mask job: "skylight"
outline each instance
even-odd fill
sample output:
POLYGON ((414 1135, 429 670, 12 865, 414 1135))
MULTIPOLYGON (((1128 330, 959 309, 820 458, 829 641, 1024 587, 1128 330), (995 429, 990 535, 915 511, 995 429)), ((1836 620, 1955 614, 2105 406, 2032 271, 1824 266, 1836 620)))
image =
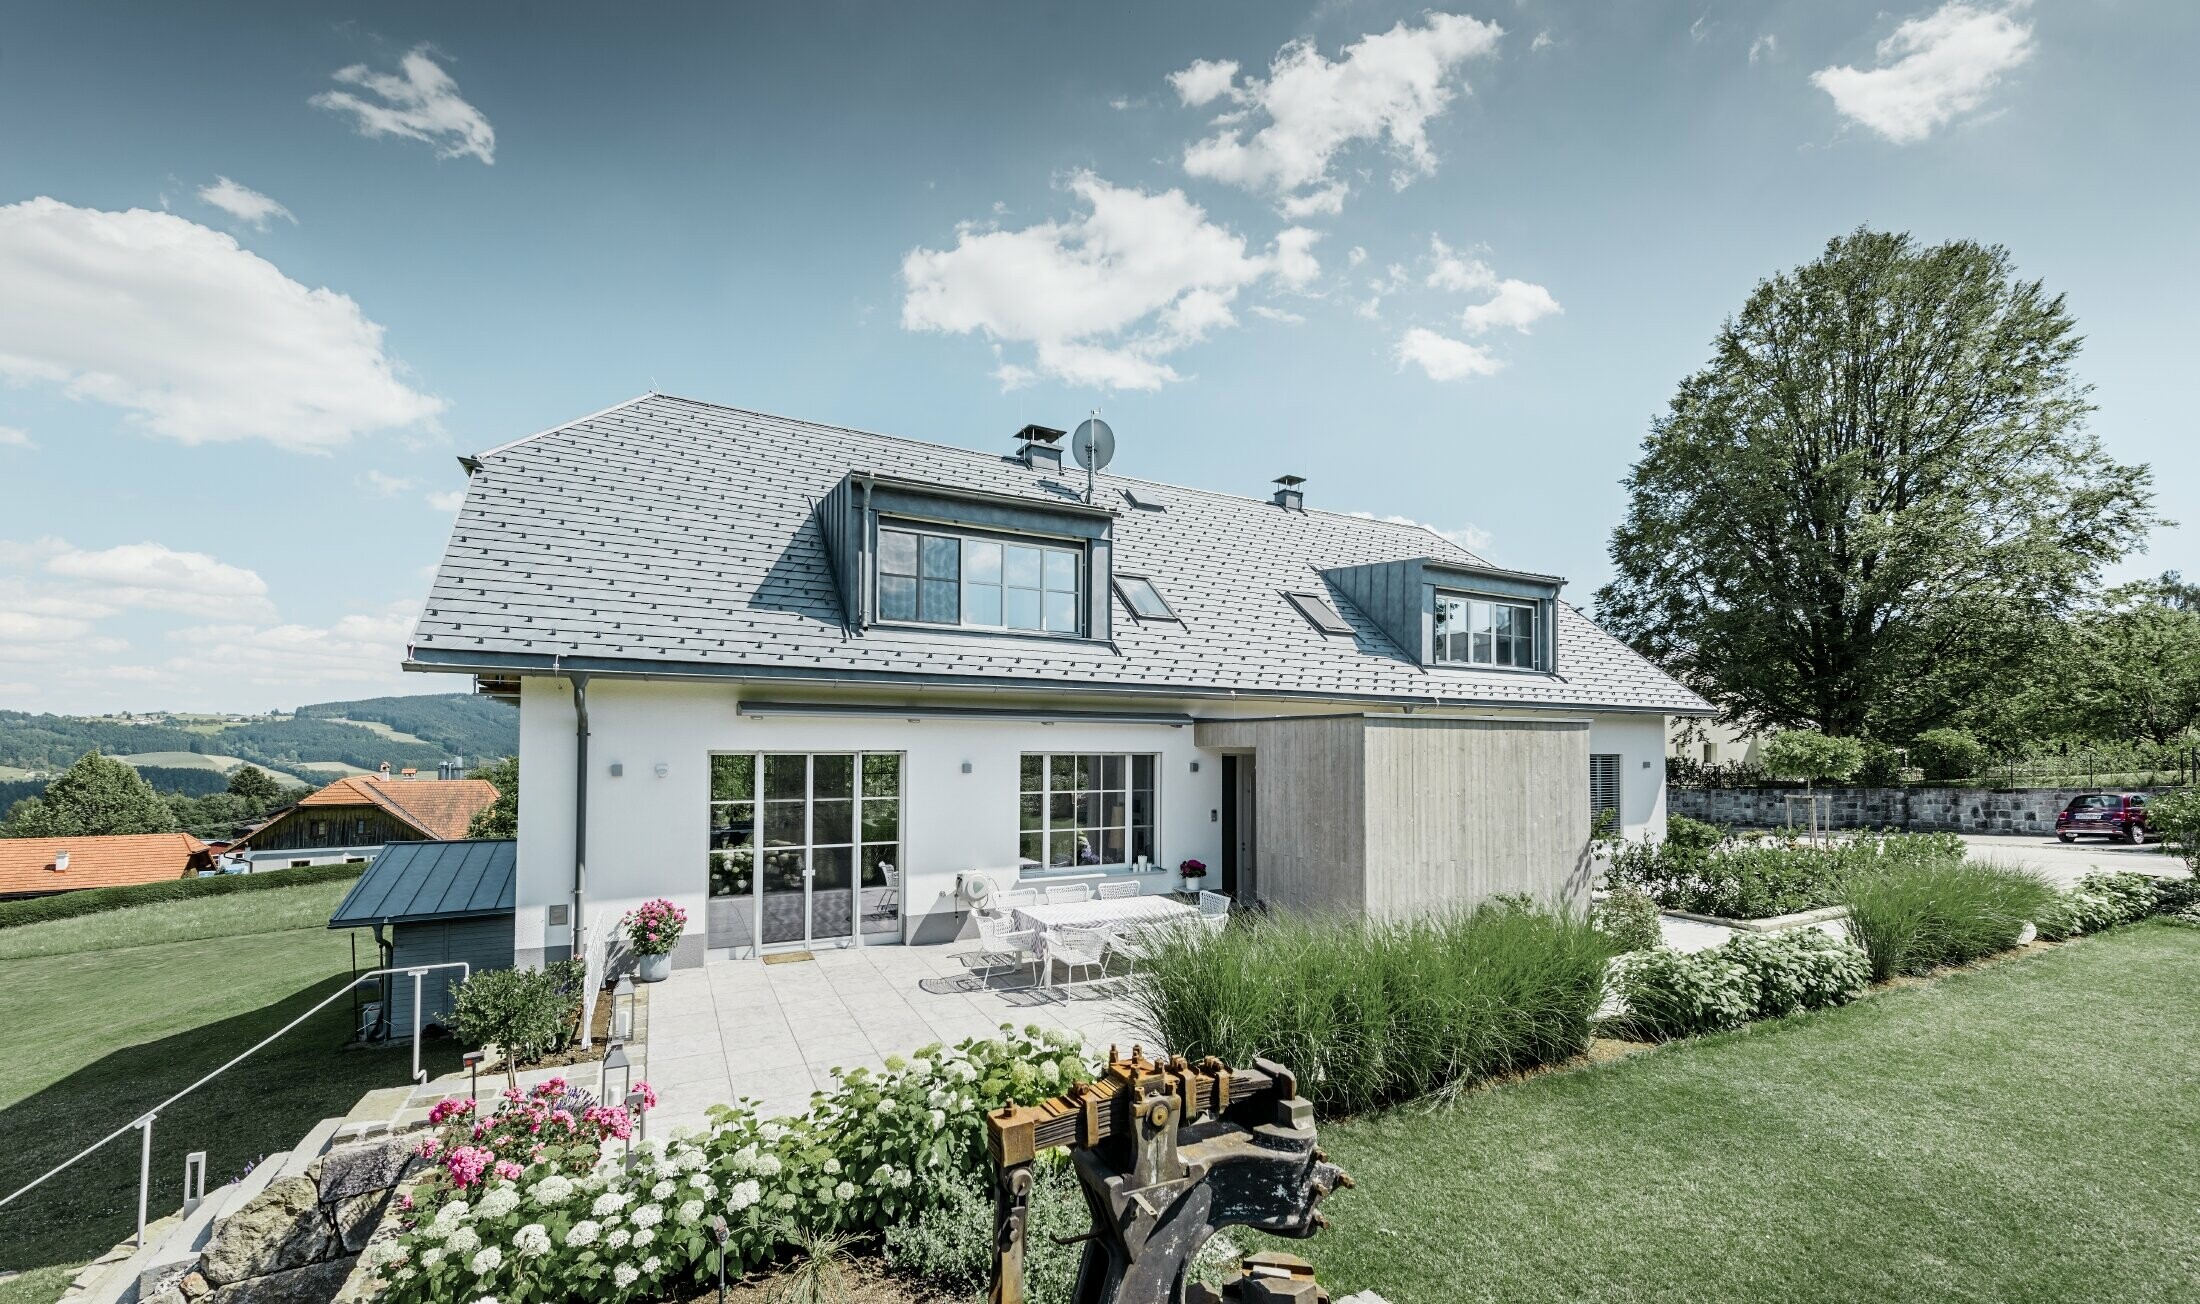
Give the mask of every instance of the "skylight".
POLYGON ((1127 488, 1121 491, 1124 498, 1135 510, 1154 512, 1167 512, 1166 504, 1149 493, 1142 497, 1127 488))
POLYGON ((1285 596, 1303 617, 1323 633, 1333 635, 1348 635, 1354 632, 1325 597, 1317 594, 1300 592, 1285 592, 1285 596))
POLYGON ((1118 593, 1134 615, 1141 619, 1173 620, 1177 618, 1165 600, 1151 581, 1144 577, 1118 574, 1115 579, 1118 593))

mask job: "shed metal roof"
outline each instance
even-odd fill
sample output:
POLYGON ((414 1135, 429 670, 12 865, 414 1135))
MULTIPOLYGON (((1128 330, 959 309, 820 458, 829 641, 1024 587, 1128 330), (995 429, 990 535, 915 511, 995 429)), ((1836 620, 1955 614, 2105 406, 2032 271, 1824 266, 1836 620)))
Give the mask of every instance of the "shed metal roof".
POLYGON ((515 900, 516 843, 508 839, 391 843, 382 849, 332 915, 329 928, 347 928, 392 923, 466 918, 511 913, 515 900))
POLYGON ((953 489, 1081 508, 1085 476, 1002 456, 651 394, 467 459, 475 470, 407 658, 411 668, 476 672, 611 673, 1039 688, 1081 692, 1266 697, 1709 714, 1708 704, 1562 601, 1558 605, 1556 674, 1423 667, 1323 579, 1324 569, 1418 557, 1476 569, 1490 564, 1425 527, 1101 474, 1093 506, 1112 512, 1116 569, 1153 578, 1178 620, 1116 620, 1110 641, 1041 639, 895 627, 853 631, 846 624, 814 506, 850 472, 890 466, 898 477, 953 489), (1282 596, 1290 592, 1329 593, 1352 636, 1323 637, 1282 596), (1129 494, 1166 500, 1168 512, 1137 511, 1129 494))

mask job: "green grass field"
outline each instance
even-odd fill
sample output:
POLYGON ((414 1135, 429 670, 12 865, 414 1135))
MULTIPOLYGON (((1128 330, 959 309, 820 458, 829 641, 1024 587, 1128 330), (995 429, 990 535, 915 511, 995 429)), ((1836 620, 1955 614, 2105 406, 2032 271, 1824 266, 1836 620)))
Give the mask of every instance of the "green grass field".
POLYGON ((199 768, 229 772, 244 763, 239 757, 183 751, 155 751, 127 755, 116 758, 138 767, 199 768))
MULTIPOLYGON (((326 918, 349 884, 331 883, 135 908, 0 931, 0 1184, 4 1195, 258 1041, 346 982, 352 969, 351 935, 326 929, 326 918)), ((410 1068, 407 1049, 351 1053, 340 1049, 351 1029, 351 1002, 342 999, 284 1039, 162 1115, 154 1131, 154 1209, 174 1209, 187 1150, 208 1150, 211 1186, 227 1180, 263 1154, 289 1148, 318 1119, 347 1111, 368 1089, 401 1084, 410 1068)), ((119 1140, 24 1201, 0 1211, 0 1269, 37 1269, 83 1262, 129 1234, 134 1226, 138 1148, 134 1136, 119 1140)), ((66 1276, 45 1271, 0 1285, 3 1304, 53 1298, 66 1276)), ((455 1068, 457 1053, 447 1042, 430 1044, 432 1071, 455 1068)), ((371 936, 361 933, 360 968, 376 964, 371 936)))
POLYGON ((1335 1227, 1290 1249, 1313 1260, 1333 1294, 1371 1287, 1396 1304, 1448 1301, 1961 1301, 2200 1300, 2200 933, 2153 923, 1879 995, 1852 1006, 1670 1046, 1616 1063, 1546 1076, 1462 1098, 1324 1126, 1323 1145, 1361 1184, 1324 1205, 1335 1227))

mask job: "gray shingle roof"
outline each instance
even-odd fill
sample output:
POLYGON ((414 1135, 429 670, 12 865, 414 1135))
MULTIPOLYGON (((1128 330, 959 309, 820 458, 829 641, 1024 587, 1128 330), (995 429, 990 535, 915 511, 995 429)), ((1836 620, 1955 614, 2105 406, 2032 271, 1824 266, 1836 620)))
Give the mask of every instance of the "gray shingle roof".
POLYGON ((516 842, 509 840, 468 840, 464 841, 391 843, 381 850, 332 915, 329 928, 345 928, 395 922, 474 917, 510 913, 515 905, 516 842))
POLYGON ((413 643, 410 664, 432 670, 575 669, 891 682, 900 679, 1126 691, 1624 709, 1694 714, 1710 710, 1704 702, 1561 601, 1557 675, 1424 669, 1346 600, 1334 603, 1355 631, 1351 638, 1318 634, 1283 597, 1286 591, 1327 592, 1322 568, 1419 557, 1487 564, 1424 527, 1319 511, 1293 512, 1253 499, 1101 474, 1095 502, 1115 510, 1115 569, 1152 578, 1182 622, 1134 620, 1117 602, 1112 644, 878 628, 857 635, 845 623, 814 507, 851 469, 1054 503, 1081 501, 1083 471, 1030 468, 1005 456, 798 421, 654 394, 481 454, 413 643), (1132 509, 1124 492, 1168 504, 1165 513, 1132 509))

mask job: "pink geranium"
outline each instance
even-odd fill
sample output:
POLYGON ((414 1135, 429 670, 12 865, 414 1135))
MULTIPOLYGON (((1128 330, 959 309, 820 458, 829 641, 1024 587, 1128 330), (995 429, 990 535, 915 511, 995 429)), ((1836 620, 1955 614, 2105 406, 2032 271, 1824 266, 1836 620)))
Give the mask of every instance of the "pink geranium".
POLYGON ((627 935, 630 947, 637 955, 655 955, 669 953, 677 943, 687 921, 687 913, 671 901, 660 898, 644 902, 622 917, 621 924, 627 935))

